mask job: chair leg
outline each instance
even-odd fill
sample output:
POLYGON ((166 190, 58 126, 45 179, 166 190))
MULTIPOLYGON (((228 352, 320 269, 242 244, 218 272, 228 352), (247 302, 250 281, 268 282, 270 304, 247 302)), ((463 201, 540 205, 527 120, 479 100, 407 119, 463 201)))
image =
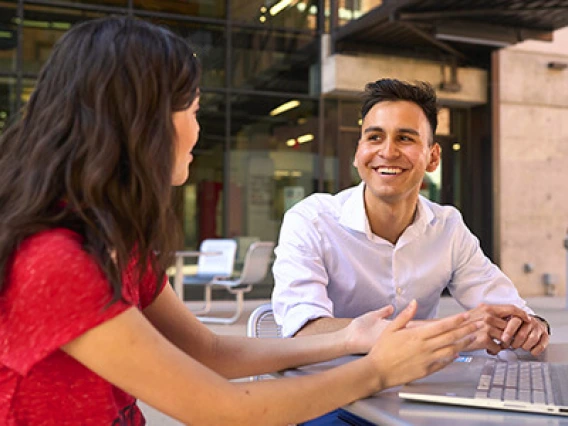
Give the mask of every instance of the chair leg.
POLYGON ((232 324, 236 322, 240 317, 242 313, 244 304, 244 292, 249 290, 247 288, 240 290, 235 290, 229 291, 236 295, 236 303, 237 305, 236 310, 233 316, 227 318, 223 317, 216 317, 200 316, 196 317, 203 323, 224 324, 232 324))
POLYGON ((212 303, 212 286, 208 285, 205 285, 204 294, 204 305, 202 309, 194 311, 195 310, 190 311, 196 315, 206 314, 210 312, 211 311, 212 303))

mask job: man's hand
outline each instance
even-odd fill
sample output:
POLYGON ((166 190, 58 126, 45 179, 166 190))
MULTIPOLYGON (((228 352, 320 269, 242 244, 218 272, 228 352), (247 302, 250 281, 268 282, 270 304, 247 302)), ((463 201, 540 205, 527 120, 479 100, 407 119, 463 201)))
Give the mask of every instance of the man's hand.
MULTIPOLYGON (((509 342, 522 328, 526 324, 530 324, 533 319, 523 310, 513 305, 492 305, 480 304, 479 306, 469 311, 470 317, 470 321, 477 322, 480 327, 476 333, 476 338, 474 342, 468 346, 467 350, 471 350, 486 349, 488 353, 495 355, 502 350, 509 347, 509 342)), ((532 330, 532 327, 527 333, 526 338, 532 330)), ((523 345, 526 339, 525 337, 523 345)))
POLYGON ((517 318, 511 318, 508 323, 502 335, 501 342, 502 348, 511 347, 517 349, 521 348, 532 353, 531 354, 536 356, 543 352, 549 344, 549 336, 547 331, 547 327, 542 321, 537 318, 529 316, 529 321, 523 321, 520 325, 517 318))
POLYGON ((364 354, 369 352, 384 330, 390 323, 391 321, 384 319, 393 313, 394 308, 390 305, 378 310, 372 311, 353 319, 349 325, 342 330, 346 335, 346 348, 349 354, 364 354))

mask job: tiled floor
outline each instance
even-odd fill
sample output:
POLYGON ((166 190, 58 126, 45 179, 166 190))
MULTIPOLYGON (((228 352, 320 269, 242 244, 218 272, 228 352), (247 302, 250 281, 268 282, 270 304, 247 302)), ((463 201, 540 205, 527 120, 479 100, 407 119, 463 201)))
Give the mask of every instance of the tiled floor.
MULTIPOLYGON (((527 299, 529 304, 536 313, 546 318, 550 323, 552 327, 552 332, 551 341, 555 343, 564 343, 568 342, 568 309, 566 309, 566 299, 558 297, 537 297, 527 299)), ((268 302, 267 300, 253 300, 245 302, 245 311, 238 322, 233 325, 208 325, 212 330, 219 334, 246 335, 246 323, 251 311, 260 304, 268 302)), ((162 414, 142 403, 140 405, 150 426, 178 426, 182 424, 162 414)), ((451 298, 443 298, 440 307, 440 316, 445 316, 462 311, 461 307, 451 298)), ((228 306, 226 302, 215 302, 215 310, 219 311, 224 309, 228 306)), ((188 306, 197 308, 200 304, 191 302, 188 306)))

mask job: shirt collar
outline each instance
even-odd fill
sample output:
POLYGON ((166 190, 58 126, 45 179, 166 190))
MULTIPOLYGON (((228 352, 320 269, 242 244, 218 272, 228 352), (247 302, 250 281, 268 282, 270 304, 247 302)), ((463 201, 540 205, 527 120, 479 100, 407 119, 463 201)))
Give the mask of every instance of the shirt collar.
POLYGON ((348 198, 342 206, 339 220, 339 224, 348 228, 365 233, 371 232, 366 214, 364 202, 364 191, 365 185, 363 181, 357 186, 355 187, 348 198))
MULTIPOLYGON (((342 206, 339 222, 341 225, 359 232, 365 233, 369 238, 371 234, 368 218, 366 214, 364 202, 364 193, 365 183, 361 182, 358 186, 355 187, 349 197, 342 206)), ((406 229, 420 233, 424 232, 427 226, 434 221, 435 216, 427 200, 423 197, 419 195, 418 199, 416 216, 412 224, 406 229)))

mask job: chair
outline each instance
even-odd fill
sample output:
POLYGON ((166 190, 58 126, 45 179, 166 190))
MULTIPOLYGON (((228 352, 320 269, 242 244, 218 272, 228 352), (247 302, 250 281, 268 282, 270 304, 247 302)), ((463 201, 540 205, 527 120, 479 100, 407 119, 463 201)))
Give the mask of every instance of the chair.
MULTIPOLYGON (((194 313, 201 314, 209 313, 211 309, 211 290, 207 285, 217 278, 226 278, 232 276, 235 259, 237 245, 235 241, 231 239, 206 239, 201 243, 199 252, 187 252, 189 257, 198 255, 197 274, 193 275, 184 276, 182 272, 176 274, 176 280, 180 274, 183 278, 183 285, 205 285, 204 308, 194 313)), ((180 252, 178 258, 184 256, 186 252, 180 252)))
POLYGON ((235 262, 236 268, 241 269, 244 263, 244 259, 249 248, 251 244, 255 242, 260 241, 260 238, 255 236, 236 236, 234 238, 237 243, 237 249, 235 262))
POLYGON ((254 338, 281 338, 282 334, 281 327, 276 323, 272 308, 271 303, 267 303, 259 306, 250 314, 247 324, 247 336, 254 338))
MULTIPOLYGON (((259 306, 250 314, 247 324, 247 336, 254 338, 282 338, 282 333, 281 328, 275 321, 271 304, 267 303, 259 306)), ((257 376, 250 377, 252 381, 267 379, 272 379, 273 377, 269 375, 263 375, 257 376)))
POLYGON ((242 272, 238 278, 232 279, 215 278, 206 285, 206 298, 210 303, 211 295, 211 291, 215 288, 224 288, 232 294, 236 294, 236 307, 235 312, 232 317, 198 316, 199 320, 206 323, 232 324, 238 320, 242 312, 244 303, 244 293, 250 292, 254 284, 260 282, 266 277, 269 267, 274 246, 274 242, 261 242, 251 244, 246 254, 242 272))

